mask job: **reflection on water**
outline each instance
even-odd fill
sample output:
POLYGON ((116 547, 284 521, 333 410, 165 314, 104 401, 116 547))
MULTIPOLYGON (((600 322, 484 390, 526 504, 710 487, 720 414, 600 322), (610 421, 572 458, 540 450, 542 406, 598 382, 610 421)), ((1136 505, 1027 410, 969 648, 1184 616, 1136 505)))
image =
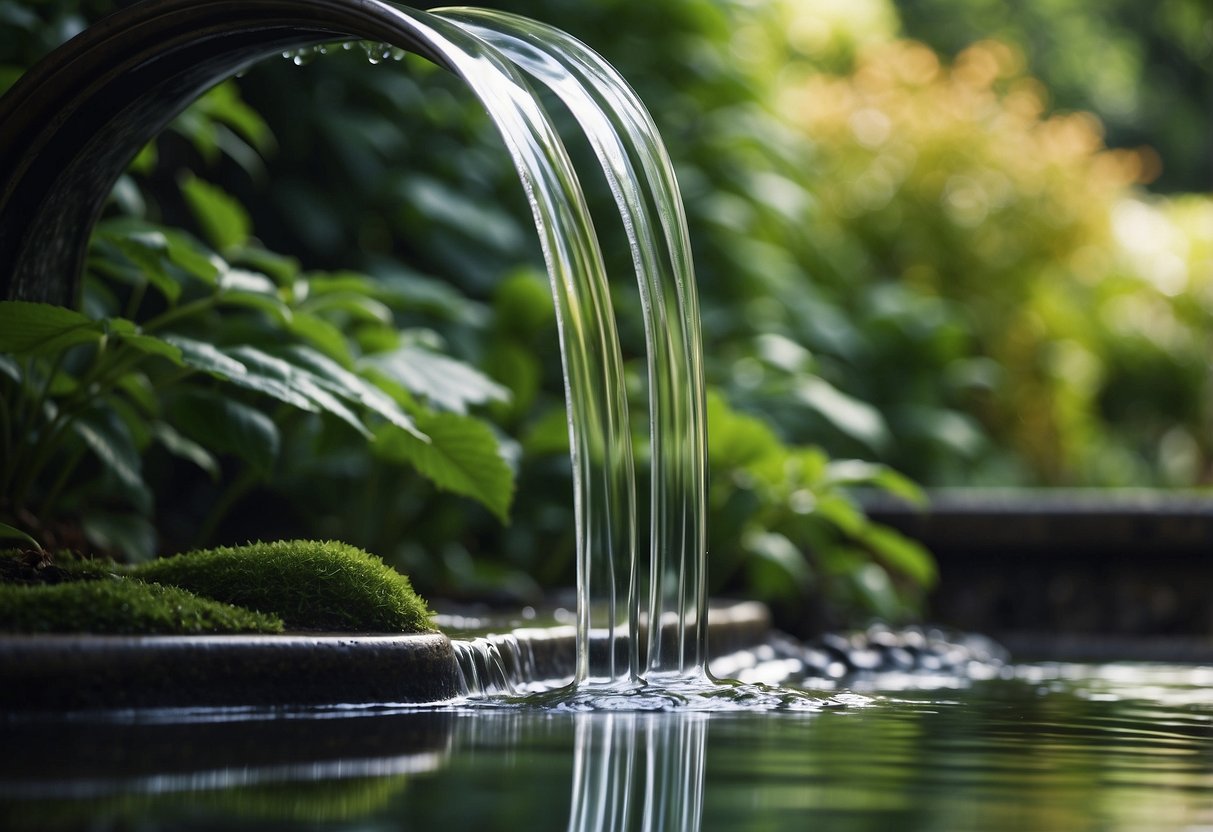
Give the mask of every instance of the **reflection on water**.
POLYGON ((707 717, 698 713, 669 715, 623 713, 581 716, 577 719, 569 832, 662 832, 694 832, 700 828, 703 802, 707 717))
POLYGON ((223 714, 223 720, 174 722, 170 715, 22 722, 0 716, 0 829, 299 829, 371 830, 444 829, 576 832, 803 830, 1110 830, 1213 830, 1213 669, 1120 665, 1092 667, 1056 665, 1017 668, 1008 678, 978 681, 965 690, 884 692, 865 707, 797 713, 557 713, 543 710, 401 711, 380 710, 223 714))

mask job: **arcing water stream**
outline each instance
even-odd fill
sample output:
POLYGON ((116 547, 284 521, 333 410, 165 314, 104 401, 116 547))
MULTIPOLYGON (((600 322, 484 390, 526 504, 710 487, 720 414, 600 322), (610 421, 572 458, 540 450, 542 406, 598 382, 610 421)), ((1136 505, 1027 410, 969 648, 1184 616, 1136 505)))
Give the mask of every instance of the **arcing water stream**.
POLYGON ((430 42, 478 95, 509 146, 535 214, 560 320, 574 477, 578 554, 577 662, 573 688, 556 693, 555 700, 581 707, 662 707, 707 702, 766 707, 817 704, 796 693, 717 685, 706 671, 706 424, 697 296, 685 216, 672 166, 652 119, 634 92, 604 59, 564 32, 522 17, 488 10, 448 9, 429 15, 401 10, 443 36, 430 42), (508 64, 519 67, 554 92, 574 116, 596 154, 616 202, 630 248, 642 302, 647 345, 652 472, 647 605, 642 590, 633 465, 618 342, 600 250, 574 170, 535 96, 526 94, 508 64), (605 649, 590 650, 595 633, 605 637, 605 649), (433 20, 458 28, 459 38, 433 20), (642 644, 641 625, 647 627, 647 644, 642 644))
POLYGON ((578 622, 577 685, 635 687, 646 674, 669 681, 705 680, 705 548, 704 541, 706 442, 697 304, 686 225, 672 168, 649 115, 627 85, 603 59, 563 32, 516 16, 482 10, 455 9, 428 14, 400 8, 399 13, 476 93, 504 138, 528 194, 551 282, 561 334, 578 530, 578 622), (631 249, 644 309, 650 388, 650 424, 653 465, 648 603, 642 606, 634 471, 621 356, 600 248, 579 183, 560 140, 534 94, 526 86, 515 65, 553 90, 578 120, 601 163, 616 200, 631 249), (592 652, 588 647, 594 632, 607 634, 608 648, 592 652), (647 651, 641 650, 641 620, 650 621, 647 651))

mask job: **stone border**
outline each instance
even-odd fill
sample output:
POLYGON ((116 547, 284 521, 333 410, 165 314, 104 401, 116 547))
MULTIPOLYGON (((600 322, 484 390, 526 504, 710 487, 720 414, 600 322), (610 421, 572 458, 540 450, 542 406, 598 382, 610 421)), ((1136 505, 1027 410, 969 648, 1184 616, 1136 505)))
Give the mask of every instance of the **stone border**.
MULTIPOLYGON (((159 708, 300 706, 354 704, 421 704, 449 700, 461 694, 461 680, 454 649, 447 635, 247 635, 135 636, 58 634, 52 635, 0 635, 0 711, 51 712, 159 708)), ((713 605, 709 617, 709 652, 714 657, 760 643, 771 627, 767 607, 755 601, 713 605)), ((571 677, 575 661, 575 634, 572 626, 518 629, 509 635, 527 644, 539 679, 571 677)))
POLYGON ((168 707, 203 707, 435 702, 451 698, 458 693, 458 673, 450 640, 443 634, 416 635, 218 635, 190 636, 0 635, 0 710, 49 711, 168 707))

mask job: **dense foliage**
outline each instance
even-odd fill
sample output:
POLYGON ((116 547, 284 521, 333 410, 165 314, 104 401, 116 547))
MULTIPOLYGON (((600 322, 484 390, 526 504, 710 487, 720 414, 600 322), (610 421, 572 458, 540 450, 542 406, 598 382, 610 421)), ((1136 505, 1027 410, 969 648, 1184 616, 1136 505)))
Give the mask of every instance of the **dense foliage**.
MULTIPOLYGON (((931 12, 957 3, 745 3, 735 0, 576 3, 542 0, 515 9, 582 37, 621 69, 653 111, 678 168, 696 248, 711 399, 711 577, 716 588, 817 605, 821 621, 911 613, 935 575, 923 550, 864 518, 854 489, 877 486, 916 501, 921 495, 893 467, 925 483, 1201 484, 1213 469, 1207 336, 1213 305, 1213 204, 1204 196, 1153 198, 1137 184, 1157 174, 1157 156, 1143 149, 1107 151, 1098 118, 1057 114, 1022 56, 1036 35, 988 41, 930 26, 931 12), (948 50, 947 55, 899 37, 899 9, 915 33, 948 50)), ((414 58, 371 67, 364 49, 267 62, 206 95, 141 156, 120 186, 94 244, 83 311, 0 308, 7 321, 41 321, 40 335, 0 325, 0 378, 4 403, 1 523, 46 542, 138 556, 257 536, 335 536, 386 555, 430 594, 492 593, 527 599, 572 580, 572 511, 555 326, 528 214, 512 168, 485 116, 455 79, 414 58)), ((77 0, 28 4, 0 1, 0 84, 114 2, 77 0)), ((618 287, 615 299, 641 414, 643 405, 640 320, 626 247, 586 148, 572 142, 618 287)), ((1022 31, 1033 32, 1050 4, 1038 0, 1022 31)), ((1061 101, 1098 106, 1070 90, 1061 101)), ((1191 84, 1167 92, 1189 103, 1191 84)))

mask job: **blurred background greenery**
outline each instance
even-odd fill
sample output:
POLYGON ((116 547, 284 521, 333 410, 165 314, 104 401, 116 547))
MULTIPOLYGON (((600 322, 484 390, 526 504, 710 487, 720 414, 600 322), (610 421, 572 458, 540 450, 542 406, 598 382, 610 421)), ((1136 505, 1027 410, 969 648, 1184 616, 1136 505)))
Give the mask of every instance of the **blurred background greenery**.
MULTIPOLYGON (((928 552, 864 518, 855 488, 875 487, 917 500, 917 486, 1208 486, 1213 475, 1213 381, 1208 357, 1213 316, 1213 14, 1205 0, 1085 3, 1080 0, 649 0, 506 2, 493 5, 549 22, 586 41, 620 69, 651 109, 677 167, 695 244, 711 396, 711 589, 772 601, 789 626, 804 629, 917 615, 935 574, 928 552)), ((145 153, 116 190, 110 214, 152 223, 133 236, 114 226, 97 240, 85 312, 146 320, 172 300, 144 300, 146 228, 186 228, 198 249, 255 280, 223 316, 196 324, 218 343, 306 344, 390 393, 407 413, 429 425, 470 424, 512 472, 512 483, 457 482, 394 439, 371 441, 331 414, 266 409, 252 390, 216 393, 207 377, 185 388, 155 367, 145 373, 161 399, 115 422, 137 455, 144 496, 107 507, 111 522, 83 522, 90 491, 59 487, 39 514, 5 494, 5 520, 49 542, 88 546, 134 557, 256 537, 334 536, 376 552, 409 573, 423 595, 531 602, 572 580, 572 510, 554 322, 530 218, 510 162, 486 117, 454 78, 415 58, 382 62, 364 49, 330 48, 328 54, 264 62, 203 98, 145 153), (188 404, 206 399, 266 411, 274 423, 273 453, 207 434, 188 404), (187 447, 135 429, 140 420, 170 425, 187 447)), ((0 1, 0 84, 6 85, 49 49, 120 3, 103 0, 0 1)), ((642 339, 629 258, 587 149, 570 140, 603 237, 635 388, 643 387, 642 339)), ((79 453, 77 483, 114 479, 104 457, 79 453)), ((160 267, 188 282, 165 249, 160 267)))

